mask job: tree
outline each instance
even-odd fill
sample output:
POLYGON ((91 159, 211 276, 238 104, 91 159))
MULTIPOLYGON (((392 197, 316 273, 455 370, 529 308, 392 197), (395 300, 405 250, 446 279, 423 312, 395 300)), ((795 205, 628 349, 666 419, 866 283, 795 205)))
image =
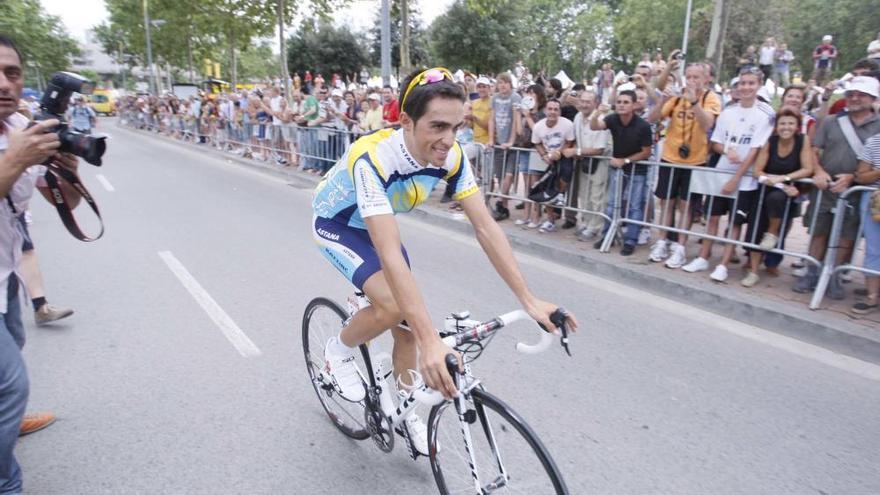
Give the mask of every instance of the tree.
MULTIPOLYGON (((428 63, 428 55, 426 34, 420 19, 420 10, 417 3, 413 1, 407 1, 410 36, 409 54, 410 56, 409 67, 417 67, 428 63)), ((402 10, 400 2, 405 0, 392 0, 390 13, 391 23, 390 29, 391 51, 391 63, 393 70, 399 74, 400 70, 404 65, 401 61, 402 10)), ((374 26, 370 32, 370 61, 373 66, 381 66, 381 15, 377 14, 374 26)))
POLYGON ((52 72, 69 69, 72 57, 80 53, 77 43, 72 39, 63 27, 58 17, 46 14, 38 0, 1 0, 0 5, 0 31, 14 39, 25 60, 25 64, 33 66, 37 71, 25 71, 29 84, 36 82, 37 72, 45 77, 52 72))
POLYGON ((239 65, 239 76, 242 80, 254 82, 270 80, 278 75, 279 60, 279 56, 273 53, 271 45, 267 42, 261 42, 260 44, 248 47, 240 52, 239 65))
POLYGON ((429 30, 430 45, 433 57, 439 63, 454 69, 463 68, 481 73, 498 72, 512 67, 516 61, 520 50, 522 37, 517 34, 519 30, 518 14, 514 9, 478 10, 469 6, 466 2, 459 0, 454 3, 447 12, 435 19, 429 30))
POLYGON ((288 67, 294 72, 303 73, 307 70, 327 76, 336 73, 342 76, 359 72, 361 68, 368 64, 368 58, 365 50, 356 37, 347 27, 336 28, 328 22, 323 22, 316 26, 306 23, 289 39, 287 48, 288 56, 288 67))

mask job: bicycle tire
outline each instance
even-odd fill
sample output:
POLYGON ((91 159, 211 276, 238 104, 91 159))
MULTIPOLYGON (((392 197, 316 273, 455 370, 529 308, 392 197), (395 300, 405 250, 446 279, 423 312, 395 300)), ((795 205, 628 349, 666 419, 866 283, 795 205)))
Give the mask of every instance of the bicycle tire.
MULTIPOLYGON (((307 371, 311 382, 321 404, 333 424, 346 436, 359 440, 364 440, 371 437, 364 423, 364 404, 351 402, 339 397, 336 392, 321 386, 318 377, 323 367, 323 348, 328 338, 339 333, 348 315, 336 302, 324 297, 317 297, 308 304, 304 313, 302 327, 302 344, 307 371), (318 329, 319 323, 315 317, 320 312, 321 317, 328 318, 327 328, 318 329), (317 351, 313 357, 312 350, 317 351)), ((364 345, 360 346, 362 359, 368 353, 364 345)), ((367 372, 363 360, 358 362, 362 371, 367 372)))
MULTIPOLYGON (((500 465, 504 465, 507 474, 506 485, 495 489, 500 493, 527 493, 531 495, 550 494, 565 495, 569 493, 562 476, 548 451, 530 426, 514 411, 501 400, 478 387, 470 392, 470 402, 475 412, 474 420, 469 429, 471 434, 477 473, 484 493, 494 490, 485 490, 487 482, 496 481, 501 477, 500 465), (492 447, 490 432, 498 453, 492 447), (505 428, 505 423, 513 428, 505 428)), ((432 408, 428 420, 430 461, 436 484, 441 494, 475 493, 473 473, 454 403, 445 402, 432 408), (456 448, 465 454, 452 455, 456 448), (438 451, 438 439, 443 440, 438 451), (445 461, 448 469, 442 468, 445 461)))

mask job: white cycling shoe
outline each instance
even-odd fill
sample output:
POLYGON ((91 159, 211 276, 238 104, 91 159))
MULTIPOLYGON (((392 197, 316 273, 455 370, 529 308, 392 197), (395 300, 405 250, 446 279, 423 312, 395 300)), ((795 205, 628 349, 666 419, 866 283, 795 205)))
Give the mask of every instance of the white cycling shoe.
MULTIPOLYGON (((428 431, 426 426, 419 415, 414 412, 407 417, 398 429, 398 434, 404 435, 400 428, 405 428, 408 436, 415 450, 420 454, 425 456, 429 456, 428 439, 428 431)), ((438 441, 438 452, 440 451, 438 441)))
POLYGON ((359 402, 365 399, 366 391, 362 377, 355 361, 355 355, 352 353, 337 353, 336 351, 342 344, 337 342, 337 337, 331 337, 328 341, 324 351, 325 362, 324 371, 330 378, 339 390, 341 396, 348 401, 359 402))

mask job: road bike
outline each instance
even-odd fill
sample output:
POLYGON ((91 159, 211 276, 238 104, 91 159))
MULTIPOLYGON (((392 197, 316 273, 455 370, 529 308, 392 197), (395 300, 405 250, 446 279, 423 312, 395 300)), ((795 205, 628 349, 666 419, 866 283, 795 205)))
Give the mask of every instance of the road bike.
MULTIPOLYGON (((492 493, 569 494, 560 471, 548 451, 532 428, 508 405, 490 393, 472 373, 471 366, 500 329, 518 321, 534 321, 524 310, 516 310, 483 322, 471 319, 468 312, 452 313, 446 320, 441 336, 444 342, 462 355, 463 364, 461 373, 454 355, 447 356, 447 364, 460 394, 448 401, 438 392, 427 388, 416 371, 410 370, 413 385, 401 395, 393 394, 388 378, 393 372, 390 353, 375 351, 376 343, 362 344, 356 360, 367 393, 364 401, 352 402, 344 399, 324 369, 324 347, 330 337, 337 335, 355 312, 369 305, 369 300, 360 292, 348 299, 348 312, 330 299, 319 297, 309 302, 304 314, 302 328, 303 348, 308 374, 319 400, 333 423, 343 434, 358 440, 372 438, 381 451, 391 452, 395 443, 395 433, 403 438, 409 454, 414 461, 419 455, 402 424, 418 403, 429 406, 428 426, 429 458, 435 481, 441 494, 485 494, 492 493)), ((546 351, 558 337, 563 348, 570 356, 565 311, 559 308, 550 319, 560 329, 555 335, 541 329, 541 340, 535 345, 517 343, 516 350, 530 354, 546 351)))

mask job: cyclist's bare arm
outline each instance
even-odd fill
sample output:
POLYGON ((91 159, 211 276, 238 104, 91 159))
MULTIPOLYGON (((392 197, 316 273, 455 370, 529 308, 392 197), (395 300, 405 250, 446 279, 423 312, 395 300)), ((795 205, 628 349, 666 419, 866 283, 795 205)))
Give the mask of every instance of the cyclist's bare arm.
POLYGON ((396 220, 392 214, 386 214, 366 217, 364 221, 381 263, 382 271, 397 305, 413 334, 419 350, 419 370, 426 384, 431 388, 439 391, 448 397, 453 397, 456 393, 455 384, 446 369, 445 360, 446 354, 456 353, 442 342, 432 323, 420 291, 402 253, 400 235, 396 220))
MULTIPOLYGON (((530 291, 516 261, 511 247, 504 232, 490 215, 484 203, 480 194, 474 194, 461 200, 460 204, 468 217, 474 229, 478 241, 499 275, 511 289, 529 315, 547 328, 555 328, 549 318, 551 313, 556 310, 558 306, 537 298, 530 291)), ((573 332, 577 330, 577 322, 573 314, 568 314, 568 325, 573 332)))

